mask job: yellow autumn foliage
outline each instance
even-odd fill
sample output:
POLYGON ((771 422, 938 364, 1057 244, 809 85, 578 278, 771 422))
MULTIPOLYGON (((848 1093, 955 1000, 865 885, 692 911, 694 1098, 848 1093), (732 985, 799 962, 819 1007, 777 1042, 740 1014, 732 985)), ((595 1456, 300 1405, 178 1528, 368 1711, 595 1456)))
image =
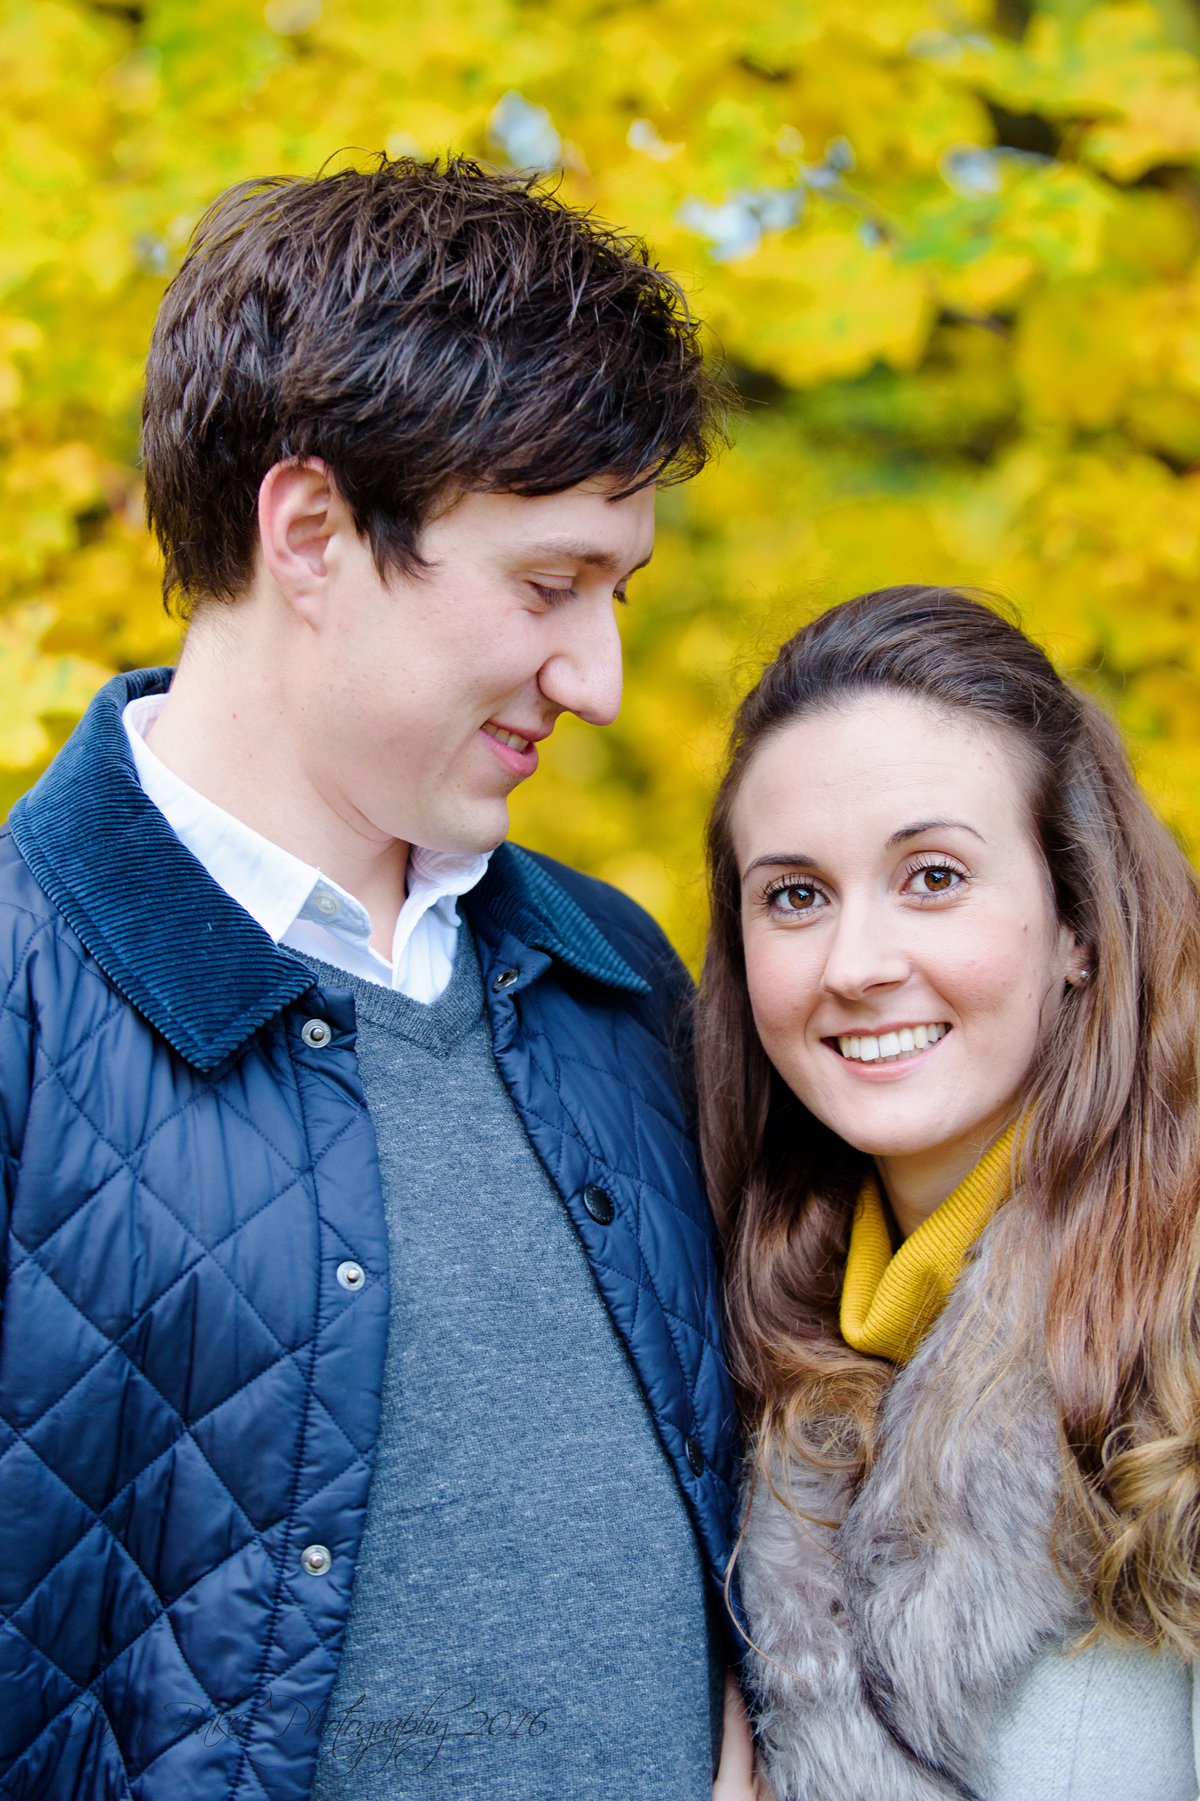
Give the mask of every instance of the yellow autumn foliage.
POLYGON ((1200 26, 1190 0, 761 0, 752 8, 700 0, 356 0, 0 1, 0 798, 7 805, 35 776, 107 670, 172 660, 177 634, 159 606, 157 561, 141 521, 136 446, 141 361, 155 307, 201 210, 224 185, 260 174, 315 171, 328 160, 461 149, 504 166, 540 170, 572 200, 646 238, 710 324, 712 350, 747 398, 737 447, 693 486, 664 496, 659 549, 623 618, 630 674, 622 720, 605 734, 564 721, 513 813, 516 835, 620 883, 651 907, 693 958, 703 930, 700 833, 731 703, 775 645, 817 607, 871 585, 913 580, 962 581, 1005 592, 1060 661, 1116 708, 1157 806, 1192 852, 1200 849, 1200 26))

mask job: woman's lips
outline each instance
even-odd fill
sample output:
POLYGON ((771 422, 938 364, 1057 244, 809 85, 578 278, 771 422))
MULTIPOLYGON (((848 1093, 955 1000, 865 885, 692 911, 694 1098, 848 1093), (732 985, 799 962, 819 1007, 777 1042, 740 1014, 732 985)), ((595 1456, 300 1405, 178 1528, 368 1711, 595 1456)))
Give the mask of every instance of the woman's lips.
POLYGON ((840 1055, 849 1060, 867 1063, 891 1060, 925 1050, 940 1041, 952 1029, 945 1022, 901 1026, 878 1034, 839 1035, 836 1040, 840 1055))
POLYGON ((885 1078, 893 1073, 901 1074, 925 1060, 953 1029, 945 1021, 933 1023, 899 1027, 877 1034, 836 1035, 824 1038, 823 1042, 856 1077, 863 1079, 885 1078))

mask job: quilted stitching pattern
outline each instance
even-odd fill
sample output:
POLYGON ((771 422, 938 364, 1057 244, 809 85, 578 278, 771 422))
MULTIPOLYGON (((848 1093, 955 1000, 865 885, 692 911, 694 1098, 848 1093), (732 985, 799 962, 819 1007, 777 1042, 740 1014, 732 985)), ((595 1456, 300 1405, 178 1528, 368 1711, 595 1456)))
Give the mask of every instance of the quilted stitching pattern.
POLYGON ((0 1575, 0 1794, 169 1797, 209 1795, 299 1797, 308 1793, 314 1737, 298 1727, 332 1682, 366 1499, 386 1330, 387 1259, 373 1138, 356 1081, 349 1002, 313 991, 258 1033, 219 1078, 204 1078, 174 1053, 119 997, 37 889, 6 835, 0 843, 0 882, 24 904, 6 910, 10 958, 0 1028, 7 1169, 7 1276, 0 1353, 0 1495, 17 1547, 0 1575), (301 1573, 298 1552, 313 1540, 330 1546, 335 1566, 322 1580, 301 1573), (313 1011, 336 1027, 331 1048, 309 1051, 298 1032, 313 1011), (346 1254, 368 1270, 369 1287, 352 1297, 333 1278, 346 1254), (253 1724, 203 1730, 230 1709, 253 1724))
MULTIPOLYGON (((0 1234, 5 1262, 0 1341, 0 1506, 7 1530, 0 1585, 0 1794, 30 1801, 298 1801, 308 1793, 321 1710, 331 1690, 366 1506, 387 1329, 387 1249, 374 1140, 356 1074, 350 997, 321 991, 219 892, 162 824, 133 779, 119 720, 128 695, 164 686, 167 672, 141 672, 111 682, 14 819, 22 850, 0 833, 0 1234), (350 1255, 368 1271, 367 1287, 353 1296, 336 1285, 336 1264, 350 1255), (328 1577, 305 1577, 298 1554, 313 1541, 334 1553, 328 1577), (335 1028, 327 1049, 304 1047, 299 1027, 315 1012, 335 1028)), ((599 884, 505 846, 468 905, 487 971, 516 965, 521 981, 490 1001, 497 1058, 533 1142, 560 1189, 633 1360, 718 1580, 729 1556, 735 1446, 733 1405, 722 1356, 713 1234, 666 1044, 673 998, 687 982, 661 934, 630 902, 599 884), (611 1226, 597 1226, 580 1200, 586 1182, 603 1185, 618 1207, 611 1226), (697 1477, 687 1442, 705 1451, 697 1477)))

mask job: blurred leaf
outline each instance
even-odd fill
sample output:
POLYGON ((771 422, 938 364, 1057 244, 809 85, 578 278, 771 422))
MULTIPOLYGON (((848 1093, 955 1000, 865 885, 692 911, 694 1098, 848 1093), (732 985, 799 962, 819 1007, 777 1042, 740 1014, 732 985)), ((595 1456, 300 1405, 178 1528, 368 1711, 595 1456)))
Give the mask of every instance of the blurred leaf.
POLYGON ((690 489, 662 496, 659 545, 623 619, 629 678, 622 719, 606 733, 564 720, 513 808, 515 834, 622 884, 654 910, 694 960, 703 938, 701 827, 733 701, 777 643, 818 607, 870 583, 950 579, 1006 590, 1055 655, 1117 710, 1157 805, 1187 844, 1200 843, 1200 312, 1200 29, 1188 0, 1035 0, 1019 38, 997 27, 990 0, 770 0, 741 10, 709 0, 554 0, 412 0, 400 16, 391 0, 149 0, 138 9, 67 0, 0 0, 0 677, 5 684, 0 802, 28 784, 107 670, 172 660, 178 635, 159 602, 159 563, 142 524, 136 440, 141 366, 154 311, 202 209, 231 181, 451 148, 502 160, 519 140, 495 135, 496 106, 514 94, 565 198, 646 237, 662 263, 677 271, 749 405, 738 448, 690 489))

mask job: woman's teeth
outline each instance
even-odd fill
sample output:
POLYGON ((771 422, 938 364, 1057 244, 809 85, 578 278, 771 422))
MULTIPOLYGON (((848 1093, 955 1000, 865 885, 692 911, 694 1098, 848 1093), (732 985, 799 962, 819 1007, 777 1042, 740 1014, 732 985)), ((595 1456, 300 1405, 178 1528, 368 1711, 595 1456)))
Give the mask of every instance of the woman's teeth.
POLYGON ((529 749, 530 741, 515 734, 498 727, 490 723, 485 723, 482 729, 502 743, 520 752, 524 752, 529 749))
POLYGON ((840 1052, 844 1058, 869 1062, 890 1060, 922 1051, 935 1044, 950 1031, 948 1024, 938 1023, 904 1028, 877 1036, 840 1036, 837 1040, 840 1052))

